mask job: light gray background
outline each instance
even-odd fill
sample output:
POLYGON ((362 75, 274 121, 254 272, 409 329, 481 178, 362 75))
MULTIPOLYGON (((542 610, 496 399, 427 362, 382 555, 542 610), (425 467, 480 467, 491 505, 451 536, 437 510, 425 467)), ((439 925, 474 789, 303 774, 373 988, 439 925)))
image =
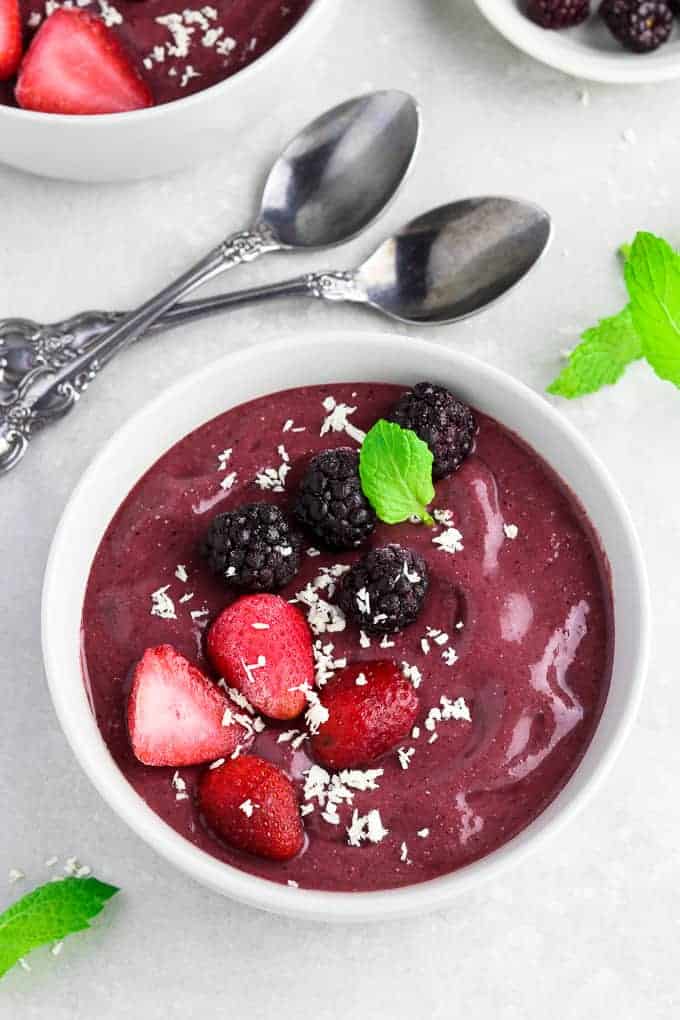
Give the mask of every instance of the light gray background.
MULTIPOLYGON (((113 815, 79 769, 59 729, 42 679, 39 626, 41 577, 53 529, 74 484, 93 454, 140 403, 201 361, 292 329, 332 342, 332 330, 379 326, 361 309, 284 304, 247 310, 138 346, 109 369, 71 419, 41 439, 22 468, 0 484, 0 597, 2 724, 0 751, 0 906, 47 875, 46 857, 75 855, 123 890, 95 932, 71 938, 58 959, 35 952, 30 974, 15 970, 0 984, 0 1016, 20 1020, 67 1020, 309 1016, 318 1020, 465 1016, 483 1020, 531 1020, 549 1015, 565 1020, 654 1020, 678 1014, 680 775, 678 643, 680 525, 678 468, 680 394, 640 364, 614 389, 560 408, 590 440, 616 477, 631 507, 645 549, 654 597, 655 639, 647 693, 637 726, 603 792, 560 839, 502 879, 433 916, 415 921, 351 929, 311 926, 258 914, 205 891, 166 865, 113 815), (4 887, 10 866, 28 873, 24 882, 4 887)), ((82 186, 36 179, 0 167, 0 312, 52 319, 86 306, 119 307, 140 300, 229 231, 248 223, 263 173, 282 142, 318 111, 364 88, 394 86, 410 90, 423 102, 424 134, 419 160, 406 191, 369 235, 328 257, 328 265, 350 265, 391 229, 427 207, 467 194, 502 192, 533 198, 552 211, 557 232, 552 252, 529 282, 481 318, 426 334, 493 362, 542 392, 559 367, 559 353, 583 327, 620 308, 624 299, 614 248, 643 227, 680 242, 678 115, 680 83, 636 89, 588 86, 589 106, 580 101, 581 84, 520 56, 484 23, 469 0, 340 0, 343 12, 329 45, 304 69, 283 109, 225 144, 225 155, 177 177, 121 186, 82 186)), ((290 258, 278 256, 246 271, 240 279, 273 280, 291 272, 290 258)), ((294 261, 292 269, 325 265, 320 256, 294 261)))

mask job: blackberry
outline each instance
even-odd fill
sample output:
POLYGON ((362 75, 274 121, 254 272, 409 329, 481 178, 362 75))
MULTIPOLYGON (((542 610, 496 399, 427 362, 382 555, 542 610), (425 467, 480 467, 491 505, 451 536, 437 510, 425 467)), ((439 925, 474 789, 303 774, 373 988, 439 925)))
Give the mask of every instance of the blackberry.
POLYGON ((425 561, 418 553, 395 544, 373 549, 353 566, 342 578, 338 591, 338 603, 346 615, 354 620, 364 632, 374 634, 389 634, 402 630, 416 619, 421 609, 428 586, 428 569, 425 561))
POLYGON ((528 0, 526 11, 528 17, 537 24, 546 29, 561 29, 571 27, 580 24, 590 15, 590 0, 528 0))
POLYGON ((428 446, 433 455, 433 478, 437 480, 456 471, 471 451, 477 426, 475 418, 470 408, 455 398, 447 389, 422 381, 400 398, 388 416, 390 420, 415 432, 428 446))
POLYGON ((262 502, 245 505, 215 517, 211 523, 201 548, 213 572, 222 576, 229 585, 251 591, 273 591, 291 582, 299 570, 300 537, 292 529, 286 518, 277 506, 262 502))
POLYGON ((599 10, 600 15, 616 39, 626 48, 637 53, 651 52, 667 41, 671 32, 673 21, 673 13, 669 4, 663 0, 603 0, 599 10))
POLYGON ((324 450, 312 459, 298 489, 295 506, 296 517, 325 545, 333 549, 350 549, 361 545, 373 531, 376 523, 376 515, 362 491, 359 474, 359 456, 356 450, 349 448, 324 450))

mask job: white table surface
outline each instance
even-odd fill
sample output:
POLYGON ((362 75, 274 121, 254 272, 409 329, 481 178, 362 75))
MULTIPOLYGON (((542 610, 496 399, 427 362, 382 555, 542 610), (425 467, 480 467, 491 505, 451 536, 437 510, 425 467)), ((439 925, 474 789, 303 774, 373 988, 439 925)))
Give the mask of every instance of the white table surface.
MULTIPOLYGON (((123 889, 95 931, 70 939, 56 960, 43 950, 31 956, 31 974, 15 969, 0 983, 0 1017, 16 1020, 166 1020, 170 1018, 311 1016, 317 1020, 467 1016, 479 1020, 531 1020, 549 1015, 565 1020, 654 1020, 677 1015, 679 1001, 680 691, 676 637, 680 607, 680 470, 680 394, 639 364, 614 389, 559 407, 593 443, 626 494, 644 546, 652 584, 655 634, 647 694, 638 723, 602 794, 557 841, 499 880, 432 916, 403 923, 346 929, 303 924, 260 914, 204 891, 154 854, 109 809, 80 770, 60 731, 42 677, 38 601, 45 558, 58 517, 80 473, 100 446, 140 403, 203 360, 291 329, 323 336, 350 326, 382 325, 360 309, 293 304, 241 310, 136 348, 110 368, 74 415, 38 442, 23 467, 0 483, 1 740, 0 745, 0 907, 47 875, 46 857, 74 855, 123 889), (12 866, 26 871, 26 880, 10 887, 5 877, 12 866)), ((34 178, 0 167, 0 313, 51 319, 87 306, 122 307, 145 296, 228 231, 247 224, 263 174, 282 143, 318 111, 364 89, 393 86, 411 90, 422 102, 425 137, 409 187, 369 235, 328 257, 328 266, 348 265, 398 224, 428 207, 466 194, 502 192, 536 199, 554 215, 557 239, 548 257, 527 284, 482 317, 426 334, 499 365, 541 392, 559 368, 559 350, 570 345, 579 330, 622 306, 624 294, 614 248, 643 227, 680 242, 678 84, 633 89, 584 85, 520 56, 485 24, 469 0, 346 0, 336 32, 281 111, 250 129, 226 155, 173 178, 118 186, 82 186, 34 178)), ((253 281, 273 280, 291 272, 290 261, 279 255, 247 271, 253 281)), ((293 268, 325 265, 318 257, 297 260, 293 268)))

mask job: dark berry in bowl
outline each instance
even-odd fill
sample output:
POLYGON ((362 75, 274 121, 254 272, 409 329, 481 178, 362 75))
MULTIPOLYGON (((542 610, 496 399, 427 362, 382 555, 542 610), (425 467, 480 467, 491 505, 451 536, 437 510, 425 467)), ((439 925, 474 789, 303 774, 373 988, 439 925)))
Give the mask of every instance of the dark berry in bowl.
POLYGON ((471 451, 477 426, 473 411, 443 387, 422 381, 400 398, 388 416, 389 420, 413 431, 427 444, 433 455, 433 479, 438 480, 456 471, 471 451))
POLYGON ((300 537, 291 527, 286 517, 277 506, 263 502, 245 505, 214 517, 203 543, 202 550, 213 572, 222 576, 229 585, 249 591, 272 591, 282 587, 292 581, 299 570, 300 537))
POLYGON ((664 0, 603 0, 599 10, 600 15, 615 38, 626 48, 637 53, 651 52, 667 41, 671 32, 673 21, 673 15, 670 5, 664 0))
POLYGON ((537 24, 546 29, 561 29, 575 26, 586 20, 590 13, 590 0, 528 0, 526 11, 528 17, 537 24))
POLYGON ((388 634, 400 631, 415 621, 422 607, 428 586, 428 572, 426 562, 418 553, 394 544, 372 550, 352 567, 343 577, 339 588, 337 601, 345 614, 356 622, 361 629, 370 634, 388 634))
POLYGON ((322 451, 312 459, 298 489, 295 505, 296 516, 319 540, 322 544, 332 549, 351 549, 359 546, 369 537, 375 527, 376 515, 362 490, 359 474, 359 456, 356 450, 349 448, 339 448, 322 451))

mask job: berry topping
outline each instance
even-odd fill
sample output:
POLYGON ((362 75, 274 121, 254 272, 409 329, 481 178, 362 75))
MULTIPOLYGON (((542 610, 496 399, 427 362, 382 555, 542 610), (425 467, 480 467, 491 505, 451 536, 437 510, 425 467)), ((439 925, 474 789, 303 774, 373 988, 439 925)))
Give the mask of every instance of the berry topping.
POLYGON ((421 609, 428 586, 428 569, 425 561, 418 553, 394 544, 372 550, 352 567, 342 578, 338 592, 338 602, 345 614, 353 619, 365 633, 386 634, 401 631, 415 620, 421 609))
POLYGON ((43 112, 66 114, 99 114, 129 111, 152 106, 153 96, 122 48, 116 37, 104 23, 83 10, 60 8, 44 21, 35 35, 21 66, 15 93, 17 101, 22 108, 43 112))
POLYGON ((269 762, 254 756, 242 756, 215 769, 206 770, 201 777, 198 788, 198 800, 200 809, 208 826, 229 845, 250 853, 280 861, 291 859, 303 848, 304 835, 295 788, 284 772, 269 762))
POLYGON ((603 0, 598 11, 614 37, 625 47, 633 52, 644 53, 654 50, 667 41, 672 29, 673 13, 668 3, 657 0, 603 0))
POLYGON ((288 719, 299 715, 306 705, 305 691, 294 689, 306 684, 311 688, 314 682, 314 664, 311 635, 306 622, 298 609, 281 598, 269 593, 242 597, 223 611, 210 627, 207 638, 207 653, 212 663, 230 685, 241 691, 252 705, 271 718, 288 719))
POLYGON ((350 549, 361 545, 375 528, 376 515, 362 490, 359 474, 359 456, 356 450, 349 448, 337 448, 323 451, 312 459, 299 487, 295 507, 296 516, 326 546, 333 549, 350 549))
POLYGON ((432 474, 435 481, 456 471, 471 451, 477 426, 472 410, 456 398, 447 389, 422 381, 398 400, 388 417, 402 427, 412 430, 427 444, 434 458, 432 474))
POLYGON ((528 0, 526 11, 529 18, 545 29, 561 29, 575 26, 586 20, 590 13, 590 0, 528 0))
POLYGON ((418 711, 418 698, 413 687, 396 664, 390 661, 356 662, 336 674, 320 694, 320 701, 328 713, 328 718, 311 738, 311 751, 319 763, 332 769, 350 768, 368 763, 392 749, 410 733, 418 711))
POLYGON ((213 519, 205 539, 203 549, 213 572, 221 575, 229 585, 252 591, 270 591, 280 588, 293 580, 299 568, 300 537, 294 532, 285 516, 277 506, 266 503, 252 503, 219 515, 213 519))
POLYGON ((0 81, 7 80, 15 74, 21 61, 22 51, 22 35, 21 18, 18 0, 0 0, 0 81))
POLYGON ((244 729, 236 723, 222 724, 229 702, 214 684, 170 645, 162 645, 145 651, 135 670, 127 710, 128 727, 133 753, 143 764, 159 766, 179 766, 203 763, 232 753, 246 739, 244 729))

